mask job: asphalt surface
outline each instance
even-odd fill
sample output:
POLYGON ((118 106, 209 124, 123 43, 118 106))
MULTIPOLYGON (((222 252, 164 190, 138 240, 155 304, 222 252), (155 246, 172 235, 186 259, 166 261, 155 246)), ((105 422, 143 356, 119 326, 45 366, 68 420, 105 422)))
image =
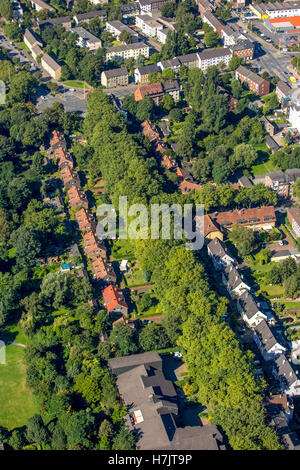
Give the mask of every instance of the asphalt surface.
MULTIPOLYGON (((45 86, 38 87, 36 104, 38 112, 41 112, 52 105, 55 101, 63 104, 65 112, 74 112, 82 114, 86 113, 86 95, 83 89, 81 90, 70 91, 70 88, 64 86, 58 82, 57 82, 60 88, 58 96, 53 96, 45 86)), ((4 48, 8 51, 11 58, 15 57, 19 59, 22 64, 28 63, 31 67, 29 72, 33 73, 39 70, 42 74, 42 83, 46 84, 51 78, 34 60, 31 55, 27 54, 24 50, 19 51, 17 47, 8 39, 4 36, 1 30, 2 34, 0 40, 0 46, 4 48)))

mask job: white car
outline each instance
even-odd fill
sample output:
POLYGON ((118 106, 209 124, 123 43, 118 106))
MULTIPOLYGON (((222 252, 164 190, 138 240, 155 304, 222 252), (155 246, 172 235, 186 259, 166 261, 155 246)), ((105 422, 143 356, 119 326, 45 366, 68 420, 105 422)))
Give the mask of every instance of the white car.
POLYGON ((283 246, 284 244, 282 240, 280 240, 279 243, 280 246, 283 246))

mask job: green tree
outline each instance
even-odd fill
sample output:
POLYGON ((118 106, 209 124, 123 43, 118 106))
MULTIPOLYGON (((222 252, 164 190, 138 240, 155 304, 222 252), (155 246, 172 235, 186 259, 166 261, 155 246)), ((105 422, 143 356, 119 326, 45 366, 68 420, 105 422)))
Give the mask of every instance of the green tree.
POLYGON ((35 264, 35 260, 38 254, 40 253, 41 245, 35 231, 29 227, 21 226, 11 234, 11 243, 15 249, 16 261, 19 268, 31 267, 35 264))
POLYGON ((216 47, 219 41, 219 39, 218 35, 216 31, 209 31, 204 34, 204 36, 203 41, 207 48, 209 48, 216 47))
POLYGON ((29 443, 34 443, 42 446, 47 444, 49 439, 49 434, 46 427, 45 426, 41 416, 39 414, 35 414, 33 417, 28 420, 27 424, 26 433, 26 437, 29 443))
POLYGON ((154 323, 152 323, 145 326, 141 331, 139 335, 139 343, 143 351, 148 351, 158 349, 163 349, 168 347, 169 343, 168 339, 164 331, 161 326, 154 323))
POLYGON ((116 350, 120 352, 122 356, 125 356, 137 352, 137 347, 135 341, 133 332, 131 328, 127 325, 117 324, 113 329, 111 333, 109 338, 111 343, 116 350))
POLYGON ((112 450, 133 450, 135 447, 135 440, 133 434, 129 432, 125 426, 123 425, 120 430, 116 437, 113 440, 112 450))
POLYGON ((255 241, 255 236, 254 231, 246 227, 240 226, 236 224, 235 224, 232 229, 230 233, 230 238, 235 245, 236 245, 241 256, 246 256, 250 254, 253 249, 255 241))
POLYGON ((163 107, 166 111, 170 111, 174 106, 175 105, 174 100, 170 94, 165 94, 162 99, 162 101, 161 103, 163 107))
POLYGON ((13 12, 12 5, 12 3, 8 0, 0 0, 0 16, 4 17, 7 20, 11 20, 13 12))

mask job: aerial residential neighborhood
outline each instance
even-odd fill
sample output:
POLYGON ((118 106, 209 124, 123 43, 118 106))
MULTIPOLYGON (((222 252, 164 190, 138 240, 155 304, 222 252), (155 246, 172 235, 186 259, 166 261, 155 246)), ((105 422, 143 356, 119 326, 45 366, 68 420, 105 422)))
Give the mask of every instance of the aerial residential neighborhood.
POLYGON ((198 453, 225 451, 300 451, 300 2, 290 1, 139 0, 128 3, 122 0, 0 0, 0 451, 24 451, 100 451, 100 462, 131 465, 145 451, 170 455, 195 460, 198 453))

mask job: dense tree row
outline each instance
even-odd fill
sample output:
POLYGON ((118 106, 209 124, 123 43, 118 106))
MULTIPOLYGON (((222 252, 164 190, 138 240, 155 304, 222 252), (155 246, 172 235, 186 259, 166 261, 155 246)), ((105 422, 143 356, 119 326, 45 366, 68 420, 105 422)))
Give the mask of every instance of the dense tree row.
MULTIPOLYGON (((192 396, 196 395, 201 403, 209 406, 213 421, 222 426, 229 438, 230 443, 234 449, 276 449, 280 447, 275 432, 265 425, 265 416, 262 400, 263 383, 256 378, 254 372, 253 356, 248 352, 244 352, 234 334, 222 319, 226 309, 226 301, 222 298, 218 299, 210 289, 204 266, 177 240, 136 240, 136 255, 145 270, 151 273, 151 279, 155 284, 155 291, 159 301, 159 307, 164 316, 163 325, 171 343, 177 342, 186 350, 185 358, 189 371, 189 380, 185 388, 186 393, 192 396)), ((128 133, 119 115, 114 112, 107 99, 101 92, 96 90, 88 98, 88 114, 85 127, 95 152, 92 161, 93 168, 99 168, 106 182, 110 197, 114 201, 119 194, 127 194, 130 201, 163 200, 161 180, 157 172, 151 171, 151 186, 148 180, 149 166, 143 156, 143 149, 137 147, 132 137, 128 133), (127 170, 133 160, 137 166, 136 178, 131 180, 127 170), (139 172, 143 168, 143 182, 139 178, 139 172), (147 188, 144 181, 148 182, 147 188), (143 187, 143 198, 141 193, 143 187)), ((127 342, 126 353, 135 352, 131 342, 127 342)), ((139 338, 143 343, 146 338, 139 338)))

